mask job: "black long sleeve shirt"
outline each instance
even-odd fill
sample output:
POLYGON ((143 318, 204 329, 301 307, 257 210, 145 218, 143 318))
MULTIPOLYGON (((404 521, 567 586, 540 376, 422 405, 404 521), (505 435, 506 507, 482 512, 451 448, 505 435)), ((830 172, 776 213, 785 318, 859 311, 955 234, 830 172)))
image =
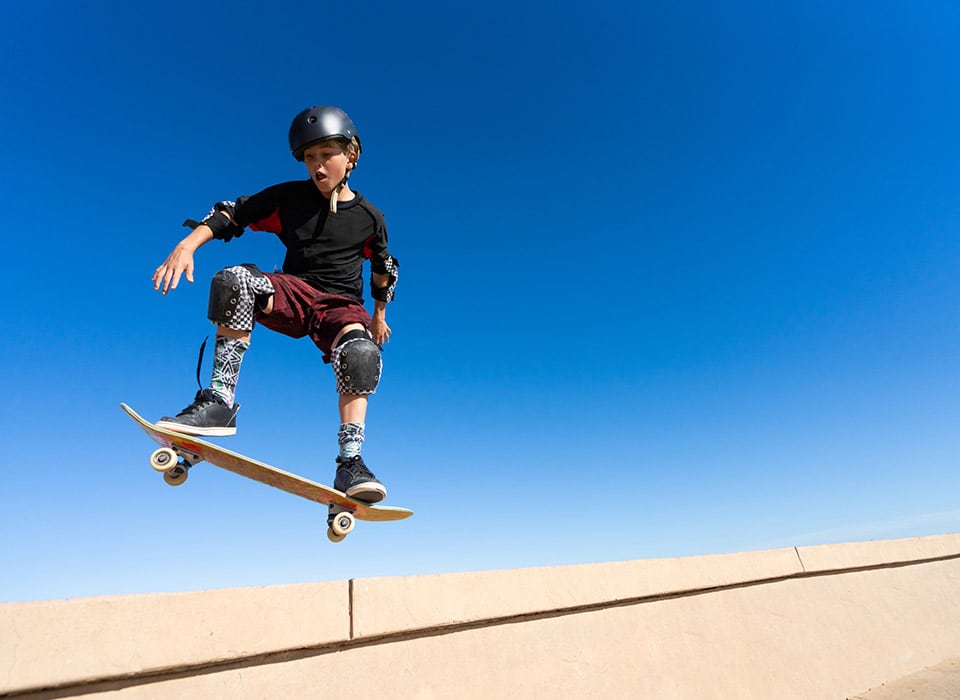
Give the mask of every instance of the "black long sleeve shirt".
POLYGON ((362 264, 368 258, 373 272, 390 277, 387 287, 378 287, 371 282, 371 294, 377 300, 388 302, 393 299, 397 280, 399 263, 388 251, 388 238, 383 214, 357 192, 352 200, 338 203, 338 211, 333 215, 329 210, 329 202, 309 179, 283 183, 269 187, 254 195, 240 197, 234 202, 218 202, 202 222, 211 228, 215 238, 226 241, 242 235, 246 229, 271 232, 277 235, 287 249, 282 272, 299 277, 321 292, 349 297, 363 303, 362 264))

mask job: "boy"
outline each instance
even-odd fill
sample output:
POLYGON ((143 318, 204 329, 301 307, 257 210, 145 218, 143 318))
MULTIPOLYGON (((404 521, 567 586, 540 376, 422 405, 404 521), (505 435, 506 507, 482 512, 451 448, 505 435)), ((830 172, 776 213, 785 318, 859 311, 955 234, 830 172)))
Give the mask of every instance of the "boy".
POLYGON ((361 456, 368 396, 378 385, 381 369, 380 345, 389 341, 391 330, 386 321, 386 304, 393 299, 399 263, 387 250, 387 234, 383 215, 347 183, 362 151, 355 125, 343 110, 331 106, 314 106, 295 116, 288 134, 292 155, 306 165, 310 180, 281 183, 234 202, 218 202, 202 222, 186 221, 193 231, 181 241, 153 274, 154 288, 165 294, 176 288, 182 275, 193 283, 193 252, 213 239, 228 241, 243 234, 246 228, 275 233, 287 249, 282 272, 264 273, 252 265, 232 266, 213 275, 207 315, 217 326, 211 386, 198 392, 193 402, 175 417, 163 417, 156 425, 190 435, 233 435, 236 431, 235 391, 241 363, 255 323, 295 338, 308 336, 323 353, 323 361, 333 365, 339 397, 339 452, 334 487, 359 500, 374 503, 386 497, 386 489, 366 466, 361 456), (376 307, 372 319, 363 305, 362 260, 371 260, 370 290, 376 307))

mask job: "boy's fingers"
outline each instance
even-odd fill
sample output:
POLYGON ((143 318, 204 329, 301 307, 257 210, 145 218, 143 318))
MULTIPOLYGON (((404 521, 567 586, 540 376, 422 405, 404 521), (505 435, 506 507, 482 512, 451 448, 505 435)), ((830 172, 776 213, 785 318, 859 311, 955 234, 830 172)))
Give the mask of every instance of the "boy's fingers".
POLYGON ((175 288, 175 284, 173 284, 173 272, 169 270, 166 270, 163 276, 163 280, 162 293, 167 294, 170 289, 175 288))

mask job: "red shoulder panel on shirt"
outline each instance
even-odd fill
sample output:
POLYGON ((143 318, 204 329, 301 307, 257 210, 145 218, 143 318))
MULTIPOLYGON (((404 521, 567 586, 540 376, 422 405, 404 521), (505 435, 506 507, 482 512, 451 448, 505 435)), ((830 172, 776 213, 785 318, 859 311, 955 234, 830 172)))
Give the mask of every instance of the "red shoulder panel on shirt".
POLYGON ((249 228, 255 231, 264 231, 277 234, 281 233, 281 222, 279 214, 279 210, 276 210, 267 217, 259 221, 250 223, 249 228))
POLYGON ((377 234, 372 235, 365 241, 362 254, 365 259, 371 259, 373 252, 372 247, 372 243, 377 234))

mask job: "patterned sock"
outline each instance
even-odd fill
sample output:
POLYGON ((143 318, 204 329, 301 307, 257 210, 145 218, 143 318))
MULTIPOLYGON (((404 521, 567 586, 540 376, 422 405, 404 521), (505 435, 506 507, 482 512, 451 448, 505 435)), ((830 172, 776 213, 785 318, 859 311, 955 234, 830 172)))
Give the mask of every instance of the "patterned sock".
POLYGON ((340 449, 340 457, 345 458, 349 458, 360 455, 361 451, 362 443, 364 439, 364 424, 351 422, 341 424, 338 434, 338 441, 340 449))
POLYGON ((243 356, 248 347, 249 343, 239 339, 218 335, 216 338, 213 369, 211 381, 211 388, 225 401, 228 406, 233 406, 238 379, 243 356))

